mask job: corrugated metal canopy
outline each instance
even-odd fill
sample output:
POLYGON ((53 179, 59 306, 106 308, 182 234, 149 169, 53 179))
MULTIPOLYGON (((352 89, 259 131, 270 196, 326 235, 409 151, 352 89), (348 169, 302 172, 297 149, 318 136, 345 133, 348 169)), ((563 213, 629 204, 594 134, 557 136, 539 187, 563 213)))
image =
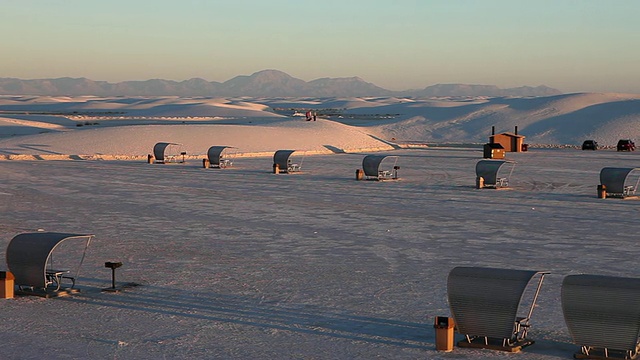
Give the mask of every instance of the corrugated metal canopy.
POLYGON ((561 303, 566 324, 575 344, 582 346, 587 346, 620 350, 635 350, 640 332, 640 279, 595 275, 568 275, 563 281, 561 293, 561 303))
POLYGON ((274 154, 273 161, 275 165, 276 163, 279 167, 279 169, 284 170, 288 169, 288 163, 289 157, 297 150, 277 150, 274 154))
POLYGON ((447 287, 449 304, 459 333, 467 335, 505 339, 509 339, 513 336, 515 323, 520 302, 525 289, 530 280, 537 274, 542 272, 535 271, 472 267, 456 267, 450 273, 448 278, 447 287))
POLYGON ((210 164, 219 166, 220 164, 220 160, 222 152, 227 148, 232 148, 229 146, 212 146, 208 149, 207 154, 207 156, 210 163, 210 164))
POLYGON ((601 170, 600 175, 600 183, 606 186, 606 193, 622 194, 624 191, 625 182, 629 174, 633 171, 639 168, 622 168, 606 167, 601 170))
POLYGON ((497 176, 500 169, 507 161, 505 160, 480 160, 476 165, 476 176, 484 178, 485 184, 496 184, 497 180, 497 176))
POLYGON ((176 143, 162 142, 160 142, 155 144, 153 150, 154 156, 157 161, 164 161, 165 157, 165 151, 168 146, 173 145, 180 145, 176 143))
POLYGON ((381 155, 368 155, 363 158, 362 165, 365 176, 372 177, 378 177, 381 163, 387 158, 391 157, 392 158, 397 158, 397 156, 381 155))
POLYGON ((94 235, 88 234, 78 234, 47 232, 34 232, 32 233, 25 233, 16 235, 10 242, 7 248, 6 255, 7 265, 10 271, 14 274, 16 285, 22 285, 43 288, 46 286, 46 269, 47 263, 51 254, 58 244, 66 240, 76 238, 86 238, 86 247, 94 235))

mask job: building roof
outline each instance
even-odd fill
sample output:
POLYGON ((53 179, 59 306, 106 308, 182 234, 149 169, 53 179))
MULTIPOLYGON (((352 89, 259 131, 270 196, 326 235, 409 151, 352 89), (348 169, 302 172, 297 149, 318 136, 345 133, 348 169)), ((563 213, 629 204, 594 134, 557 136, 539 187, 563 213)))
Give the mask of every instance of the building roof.
POLYGON ((525 136, 516 134, 509 132, 506 132, 495 135, 492 135, 492 137, 500 135, 512 137, 521 138, 525 138, 525 136))

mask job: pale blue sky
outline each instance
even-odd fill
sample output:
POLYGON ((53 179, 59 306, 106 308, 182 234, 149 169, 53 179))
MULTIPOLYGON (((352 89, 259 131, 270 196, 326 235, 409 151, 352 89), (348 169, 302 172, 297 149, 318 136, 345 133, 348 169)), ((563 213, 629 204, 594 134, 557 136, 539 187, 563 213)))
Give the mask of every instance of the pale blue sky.
POLYGON ((211 81, 225 81, 237 75, 248 75, 264 69, 276 69, 307 81, 323 77, 342 77, 357 76, 384 88, 398 90, 421 88, 438 83, 494 84, 503 87, 547 85, 568 92, 640 92, 640 0, 595 0, 440 0, 227 0, 115 0, 103 1, 81 0, 0 0, 0 29, 1 35, 0 77, 34 78, 81 77, 112 82, 158 78, 180 80, 198 77, 211 81))

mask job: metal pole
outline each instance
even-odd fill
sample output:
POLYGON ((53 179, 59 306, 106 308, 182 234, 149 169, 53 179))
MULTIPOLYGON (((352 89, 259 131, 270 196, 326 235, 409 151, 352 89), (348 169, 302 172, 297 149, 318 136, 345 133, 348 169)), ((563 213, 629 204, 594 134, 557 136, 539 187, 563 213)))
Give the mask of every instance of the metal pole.
POLYGON ((529 311, 527 319, 530 319, 532 315, 534 308, 536 302, 542 285, 543 280, 545 275, 549 274, 549 272, 542 272, 541 275, 539 282, 536 289, 533 301, 531 305, 530 311, 529 311))

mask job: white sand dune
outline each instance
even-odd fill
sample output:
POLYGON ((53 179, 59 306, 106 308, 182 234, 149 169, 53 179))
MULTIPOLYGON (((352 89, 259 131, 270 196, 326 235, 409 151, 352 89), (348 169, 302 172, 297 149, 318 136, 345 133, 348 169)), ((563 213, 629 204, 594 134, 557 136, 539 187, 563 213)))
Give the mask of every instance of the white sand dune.
POLYGON ((8 126, 21 127, 19 126, 27 127, 31 127, 41 129, 61 130, 66 128, 65 126, 45 121, 30 120, 26 120, 11 118, 0 118, 0 126, 8 126))
POLYGON ((497 132, 514 131, 517 125, 520 134, 525 135, 529 143, 556 144, 580 144, 585 138, 595 139, 604 145, 613 145, 621 138, 640 138, 640 129, 636 125, 640 119, 640 95, 608 94, 573 94, 539 98, 496 98, 481 102, 459 103, 452 107, 432 106, 428 104, 413 104, 404 108, 397 104, 393 110, 389 107, 382 109, 385 113, 402 112, 406 117, 398 121, 389 121, 376 127, 380 132, 399 139, 444 142, 486 142, 493 125, 497 132))
POLYGON ((204 154, 209 146, 222 144, 237 147, 242 154, 262 154, 284 148, 298 149, 314 153, 379 149, 391 149, 386 142, 405 143, 485 143, 493 126, 499 132, 514 131, 516 126, 529 144, 579 145, 585 138, 594 139, 602 145, 612 146, 621 138, 640 139, 640 95, 586 93, 534 98, 489 97, 467 98, 435 98, 421 99, 390 97, 344 98, 301 98, 113 97, 80 96, 76 97, 18 96, 0 96, 0 153, 7 155, 69 155, 139 157, 149 153, 154 142, 163 141, 182 143, 190 155, 204 154), (303 113, 307 110, 314 110, 320 114, 321 121, 307 122, 293 115, 303 113))
POLYGON ((222 145, 235 147, 237 155, 250 156, 265 156, 279 149, 291 149, 313 154, 338 152, 391 150, 391 146, 354 127, 326 120, 317 121, 289 120, 283 122, 260 126, 242 125, 147 125, 118 126, 17 137, 2 141, 0 152, 7 158, 20 158, 14 155, 49 155, 48 158, 61 158, 56 155, 97 155, 101 158, 108 159, 110 154, 122 159, 128 156, 133 160, 147 155, 157 142, 170 142, 182 144, 181 149, 191 156, 199 157, 206 153, 209 146, 222 145))

